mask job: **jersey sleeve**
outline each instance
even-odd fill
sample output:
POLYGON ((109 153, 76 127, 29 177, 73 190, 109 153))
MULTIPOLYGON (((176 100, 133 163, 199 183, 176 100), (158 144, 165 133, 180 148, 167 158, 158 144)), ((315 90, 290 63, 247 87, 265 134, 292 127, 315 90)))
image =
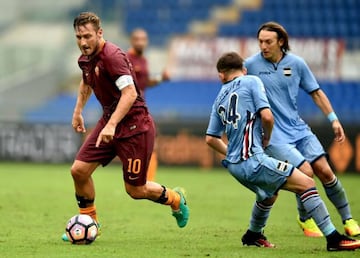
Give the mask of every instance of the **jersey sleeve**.
POLYGON ((118 80, 120 77, 125 76, 123 75, 132 77, 131 69, 131 65, 129 60, 125 53, 121 51, 119 50, 121 49, 116 49, 111 54, 106 57, 104 61, 104 65, 109 75, 114 82, 118 80))
POLYGON ((86 59, 85 59, 83 55, 81 55, 78 60, 78 65, 82 72, 82 78, 85 84, 89 84, 88 79, 86 75, 87 74, 89 73, 89 69, 87 65, 86 64, 88 63, 86 59))
POLYGON ((311 93, 319 89, 320 87, 316 80, 315 76, 313 74, 308 66, 304 60, 300 59, 299 66, 300 72, 301 74, 300 87, 308 93, 311 93))
POLYGON ((247 70, 247 74, 250 75, 256 75, 256 63, 261 63, 262 59, 260 58, 259 60, 259 54, 256 54, 256 55, 246 58, 244 62, 244 66, 247 70))
POLYGON ((247 70, 247 74, 252 74, 248 71, 251 69, 251 66, 249 58, 247 58, 246 60, 245 58, 244 65, 244 66, 247 70))
POLYGON ((270 106, 263 83, 260 78, 253 76, 254 80, 254 84, 251 88, 253 91, 253 95, 254 103, 256 111, 258 111, 264 108, 270 108, 270 106))
POLYGON ((207 135, 214 136, 220 138, 221 138, 224 132, 224 126, 217 111, 217 110, 215 103, 212 108, 212 109, 208 126, 206 133, 207 135))

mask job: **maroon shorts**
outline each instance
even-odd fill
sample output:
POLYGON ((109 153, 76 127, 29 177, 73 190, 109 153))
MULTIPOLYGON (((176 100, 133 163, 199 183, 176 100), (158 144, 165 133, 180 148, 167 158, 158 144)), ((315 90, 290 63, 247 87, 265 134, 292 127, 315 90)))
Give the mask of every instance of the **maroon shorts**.
POLYGON ((135 134, 125 138, 115 138, 109 143, 102 142, 98 148, 95 145, 97 138, 100 132, 104 127, 106 123, 105 119, 101 119, 91 133, 86 139, 76 156, 76 160, 90 163, 95 162, 99 163, 105 166, 113 160, 117 156, 119 157, 123 165, 123 177, 125 182, 135 186, 140 186, 146 183, 147 172, 154 145, 155 131, 154 125, 151 118, 145 122, 149 124, 146 131, 135 134))

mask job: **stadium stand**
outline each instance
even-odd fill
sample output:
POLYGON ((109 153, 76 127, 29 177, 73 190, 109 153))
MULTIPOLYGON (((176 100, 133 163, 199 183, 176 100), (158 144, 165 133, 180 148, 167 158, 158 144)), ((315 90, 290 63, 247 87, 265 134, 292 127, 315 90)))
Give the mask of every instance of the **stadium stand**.
MULTIPOLYGON (((291 37, 304 38, 338 38, 345 39, 346 45, 346 51, 360 51, 360 19, 358 13, 360 13, 360 2, 356 0, 294 0, 290 1, 282 0, 275 0, 251 1, 255 4, 248 7, 243 3, 248 0, 174 0, 170 1, 156 0, 149 1, 145 0, 106 0, 100 1, 88 0, 81 9, 75 8, 69 13, 74 14, 80 10, 95 8, 104 19, 119 18, 114 16, 114 10, 121 9, 123 20, 118 22, 124 29, 126 33, 137 27, 143 27, 150 33, 152 47, 164 48, 169 39, 174 35, 189 33, 191 25, 195 20, 208 21, 214 19, 214 8, 224 8, 225 12, 237 8, 239 15, 232 15, 231 19, 210 23, 216 26, 216 35, 226 37, 253 37, 259 25, 267 20, 275 20, 285 25, 291 37)), ((211 103, 218 90, 219 84, 214 81, 188 81, 184 80, 164 83, 158 87, 151 89, 147 92, 147 101, 151 111, 157 120, 186 119, 190 120, 207 119, 211 103)), ((360 81, 351 79, 341 78, 341 81, 320 81, 321 86, 328 95, 343 123, 349 123, 360 123, 358 116, 360 112, 360 81)), ((63 93, 27 112, 24 116, 27 121, 69 123, 73 106, 75 102, 75 96, 71 93, 63 93), (47 115, 51 110, 52 116, 47 115)), ((320 122, 325 119, 320 110, 316 108, 305 93, 300 92, 298 105, 302 116, 309 121, 320 122)), ((84 118, 94 122, 100 114, 95 98, 91 98, 84 118)))
MULTIPOLYGON (((294 0, 290 1, 278 0, 267 0, 261 2, 258 8, 240 10, 239 20, 229 24, 219 24, 217 34, 221 36, 253 37, 260 23, 271 20, 275 20, 285 25, 289 33, 293 37, 303 37, 326 38, 332 37, 349 39, 349 41, 359 38, 360 30, 360 17, 358 14, 360 11, 360 3, 356 0, 320 0, 316 1, 308 0, 294 0)), ((209 18, 212 9, 216 6, 225 6, 229 5, 234 1, 208 0, 198 1, 184 0, 164 1, 160 0, 148 1, 139 0, 135 1, 124 1, 125 19, 126 32, 130 32, 137 27, 144 27, 151 34, 154 39, 153 44, 164 44, 171 35, 187 32, 190 23, 194 20, 204 20, 209 18)))
POLYGON ((355 39, 359 40, 360 32, 360 17, 358 14, 360 11, 360 2, 356 0, 320 0, 316 1, 308 0, 294 0, 290 1, 276 0, 267 0, 262 2, 261 8, 254 10, 243 10, 239 21, 234 24, 223 24, 219 26, 218 33, 219 36, 229 36, 252 37, 260 24, 270 20, 274 20, 281 23, 286 27, 288 32, 291 37, 335 38, 343 38, 349 42, 349 47, 352 46, 351 42, 355 39))
POLYGON ((35 107, 53 95, 59 92, 58 88, 65 73, 64 69, 65 65, 64 50, 68 45, 68 25, 62 22, 67 19, 67 14, 69 10, 83 4, 84 0, 67 0, 54 2, 41 0, 26 1, 18 0, 1 1, 0 16, 0 108, 0 120, 18 121, 22 119, 22 112, 35 107))
MULTIPOLYGON (((151 112, 158 121, 206 121, 208 117, 214 99, 219 89, 219 83, 215 81, 200 81, 196 82, 192 81, 179 81, 177 82, 166 82, 157 87, 148 90, 146 96, 148 105, 151 112)), ((321 87, 328 96, 341 119, 345 124, 356 123, 360 123, 359 119, 355 120, 360 112, 360 82, 321 82, 321 87)), ((29 122, 52 123, 71 123, 73 108, 77 97, 73 94, 59 94, 42 105, 37 108, 30 111, 25 114, 25 120, 29 122)), ((308 122, 317 123, 323 122, 326 118, 310 99, 308 95, 300 90, 298 100, 300 115, 305 118, 308 122)), ((97 102, 93 95, 89 100, 84 111, 84 119, 89 124, 94 124, 101 115, 101 111, 97 102)))
POLYGON ((178 34, 184 34, 188 32, 188 27, 191 21, 196 20, 203 20, 208 19, 212 8, 216 6, 224 6, 230 3, 232 0, 204 0, 200 1, 184 0, 175 0, 171 1, 155 0, 149 1, 137 0, 135 1, 124 1, 123 9, 127 11, 124 12, 125 20, 124 20, 126 32, 130 32, 135 28, 142 27, 148 31, 152 39, 150 44, 161 45, 166 43, 170 36, 178 34))

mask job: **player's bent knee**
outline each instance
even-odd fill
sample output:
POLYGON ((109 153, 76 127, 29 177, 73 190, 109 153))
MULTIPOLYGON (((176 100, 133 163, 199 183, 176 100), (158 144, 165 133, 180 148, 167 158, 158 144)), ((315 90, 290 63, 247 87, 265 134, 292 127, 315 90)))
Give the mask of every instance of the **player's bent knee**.
POLYGON ((314 179, 308 176, 301 172, 297 169, 295 169, 293 173, 288 179, 285 185, 284 184, 284 189, 286 189, 295 193, 300 194, 309 189, 315 187, 315 183, 314 179))
POLYGON ((310 188, 314 188, 315 186, 315 182, 313 178, 307 177, 303 180, 302 188, 301 191, 304 191, 310 188))
POLYGON ((138 187, 132 186, 134 187, 126 187, 126 191, 129 196, 134 199, 142 199, 146 198, 146 193, 144 187, 138 187))
POLYGON ((75 182, 76 181, 83 181, 88 179, 89 177, 88 173, 86 173, 86 171, 79 166, 73 165, 71 168, 71 174, 75 182))
POLYGON ((264 205, 269 206, 270 206, 274 204, 278 196, 276 193, 273 197, 266 199, 260 202, 264 205))
POLYGON ((305 174, 310 177, 313 177, 314 176, 314 172, 311 166, 308 162, 304 162, 299 168, 299 170, 305 174))
POLYGON ((72 166, 70 171, 74 181, 79 182, 83 181, 87 181, 95 170, 98 167, 99 163, 89 163, 76 160, 75 161, 72 166))
POLYGON ((329 166, 324 166, 326 167, 320 167, 315 169, 315 173, 320 180, 323 184, 326 183, 333 181, 335 176, 333 172, 329 166))
POLYGON ((137 199, 144 199, 145 197, 145 195, 143 193, 139 192, 131 191, 127 191, 128 194, 131 198, 136 200, 137 199))

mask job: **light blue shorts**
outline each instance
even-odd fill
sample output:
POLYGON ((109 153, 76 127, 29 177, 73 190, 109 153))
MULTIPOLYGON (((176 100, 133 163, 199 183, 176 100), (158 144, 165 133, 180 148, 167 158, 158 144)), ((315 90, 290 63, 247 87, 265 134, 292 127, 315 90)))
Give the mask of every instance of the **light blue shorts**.
POLYGON ((243 185, 252 191, 256 194, 256 198, 259 202, 272 197, 276 194, 281 187, 285 184, 287 179, 292 173, 294 169, 293 165, 280 161, 268 156, 264 153, 260 154, 257 154, 249 158, 248 160, 237 163, 229 163, 227 167, 230 173, 243 185))
POLYGON ((299 167, 307 160, 310 164, 326 154, 321 144, 316 136, 313 134, 308 136, 307 136, 294 143, 284 144, 269 145, 265 150, 266 154, 279 160, 285 161, 289 163, 294 164, 294 166, 299 167))

